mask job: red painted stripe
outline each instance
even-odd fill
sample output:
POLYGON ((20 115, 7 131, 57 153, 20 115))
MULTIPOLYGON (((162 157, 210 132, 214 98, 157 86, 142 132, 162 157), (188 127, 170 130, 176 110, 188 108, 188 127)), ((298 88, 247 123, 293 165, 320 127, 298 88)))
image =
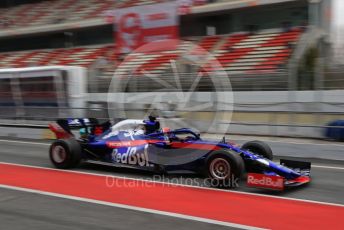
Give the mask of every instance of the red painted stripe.
POLYGON ((134 140, 132 141, 110 141, 106 142, 106 144, 109 148, 113 148, 130 147, 139 146, 151 143, 154 144, 154 143, 163 142, 159 140, 134 140))
POLYGON ((171 145, 171 147, 176 148, 196 149, 201 150, 217 150, 221 149, 221 147, 213 145, 214 144, 199 144, 187 142, 172 142, 171 145))
POLYGON ((314 229, 343 229, 343 221, 337 218, 344 215, 344 209, 343 207, 289 200, 245 194, 227 192, 219 190, 211 190, 181 186, 175 186, 158 183, 138 181, 120 178, 113 178, 113 186, 107 186, 105 176, 90 175, 65 171, 61 171, 20 166, 0 164, 0 184, 43 191, 50 192, 79 197, 158 210, 229 222, 259 227, 277 229, 297 229, 301 228, 314 229))
POLYGON ((301 176, 293 180, 288 180, 288 182, 293 183, 307 183, 311 181, 310 177, 305 176, 301 176))
MULTIPOLYGON (((109 148, 113 148, 130 147, 139 146, 147 144, 152 144, 160 142, 164 142, 160 140, 133 140, 131 141, 110 141, 106 142, 106 144, 109 148)), ((221 147, 213 145, 214 144, 198 144, 187 142, 172 142, 171 145, 172 148, 183 148, 190 149, 209 150, 217 150, 221 149, 221 147)))

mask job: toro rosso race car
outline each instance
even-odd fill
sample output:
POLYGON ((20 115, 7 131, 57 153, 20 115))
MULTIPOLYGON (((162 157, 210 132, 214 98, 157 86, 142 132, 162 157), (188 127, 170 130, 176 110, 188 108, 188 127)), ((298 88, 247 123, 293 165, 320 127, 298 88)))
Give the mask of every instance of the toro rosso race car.
POLYGON ((57 139, 51 144, 49 157, 56 168, 65 169, 77 167, 81 162, 85 162, 151 171, 155 173, 188 172, 200 174, 222 186, 233 187, 233 181, 241 178, 247 171, 247 185, 253 187, 282 190, 286 187, 298 186, 310 182, 310 173, 311 163, 287 160, 280 160, 280 164, 273 162, 273 154, 270 148, 266 143, 259 141, 251 141, 241 146, 228 142, 224 138, 220 141, 213 141, 203 140, 199 134, 187 128, 176 129, 160 128, 159 122, 151 116, 149 120, 125 120, 113 125, 109 121, 101 124, 95 119, 70 119, 60 120, 49 125, 50 129, 56 134, 57 139), (75 133, 74 129, 79 129, 79 136, 75 133))

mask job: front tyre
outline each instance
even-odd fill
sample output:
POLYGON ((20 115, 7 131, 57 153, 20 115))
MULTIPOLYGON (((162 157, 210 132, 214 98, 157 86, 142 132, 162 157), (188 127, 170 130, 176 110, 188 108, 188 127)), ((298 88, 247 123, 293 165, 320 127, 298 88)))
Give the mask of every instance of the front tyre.
POLYGON ((56 168, 63 169, 68 169, 77 167, 79 163, 80 163, 82 158, 81 153, 81 147, 79 143, 74 139, 67 139, 65 140, 57 140, 52 143, 50 147, 49 156, 51 161, 56 168))
POLYGON ((260 141, 251 141, 246 143, 240 148, 247 150, 253 153, 270 160, 273 160, 273 153, 269 145, 264 142, 260 141))
POLYGON ((207 157, 206 161, 207 177, 211 181, 209 181, 212 187, 237 187, 239 183, 237 183, 244 171, 244 164, 243 160, 240 155, 234 152, 230 151, 221 150, 219 151, 215 151, 207 157))

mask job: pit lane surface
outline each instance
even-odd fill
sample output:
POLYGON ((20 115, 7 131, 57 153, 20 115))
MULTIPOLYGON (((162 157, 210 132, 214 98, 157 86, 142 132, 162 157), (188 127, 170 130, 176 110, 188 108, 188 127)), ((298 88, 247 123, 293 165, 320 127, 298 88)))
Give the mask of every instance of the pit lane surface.
MULTIPOLYGON (((2 223, 8 223, 16 216, 22 216, 22 222, 16 222, 19 228, 20 223, 32 222, 32 224, 41 224, 46 229, 53 228, 59 224, 75 226, 72 229, 79 228, 76 224, 80 221, 90 221, 105 229, 110 228, 114 224, 119 227, 115 229, 128 229, 136 226, 142 228, 151 228, 151 220, 158 229, 171 229, 176 227, 175 223, 182 229, 198 228, 203 229, 223 228, 223 226, 214 225, 188 220, 177 219, 172 217, 154 217, 157 215, 121 209, 90 204, 81 204, 75 201, 71 201, 62 199, 30 194, 23 192, 15 192, 4 189, 0 189, 1 204, 5 203, 5 206, 1 205, 0 212, 5 214, 1 216, 2 223), (105 213, 102 219, 98 216, 103 210, 113 210, 105 213), (70 207, 70 211, 69 215, 63 211, 66 207, 70 207), (30 212, 31 205, 35 203, 35 212, 30 212), (53 206, 55 211, 49 212, 45 211, 53 206), (133 225, 125 224, 129 221, 128 214, 133 225), (61 213, 55 215, 54 212, 61 213), (55 220, 55 216, 60 217, 55 220), (27 207, 26 211, 23 207, 27 207), (75 212, 76 214, 70 215, 75 212)), ((255 193, 263 193, 272 195, 340 204, 344 204, 344 198, 342 194, 344 190, 344 169, 342 163, 314 160, 312 172, 313 180, 311 184, 306 187, 291 190, 283 193, 269 192, 247 188, 243 184, 235 191, 245 191, 255 193)), ((47 155, 49 145, 42 143, 37 143, 9 141, 1 141, 0 161, 12 163, 52 168, 47 155)), ((110 167, 88 165, 84 165, 77 170, 79 171, 97 173, 125 177, 146 179, 157 178, 152 175, 130 170, 121 170, 110 167)), ((180 176, 172 176, 166 179, 176 178, 180 176)), ((79 229, 85 229, 81 224, 79 229)), ((278 151, 277 147, 274 147, 274 151, 278 151)), ((190 182, 190 179, 181 183, 190 182)), ((290 145, 291 151, 294 146, 290 145)), ((327 147, 331 148, 331 144, 327 147)))
POLYGON ((54 230, 58 229, 73 230, 77 229, 84 230, 90 230, 99 229, 103 230, 118 229, 143 229, 141 230, 155 229, 159 230, 166 229, 196 229, 200 230, 217 229, 236 229, 233 228, 177 218, 125 209, 70 200, 66 199, 23 192, 5 189, 0 189, 0 215, 1 229, 8 229, 15 230, 19 229, 46 230, 54 230))

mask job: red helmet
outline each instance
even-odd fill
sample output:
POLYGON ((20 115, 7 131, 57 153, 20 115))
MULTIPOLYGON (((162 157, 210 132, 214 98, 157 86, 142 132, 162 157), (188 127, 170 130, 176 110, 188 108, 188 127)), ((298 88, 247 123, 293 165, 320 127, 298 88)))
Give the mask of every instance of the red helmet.
POLYGON ((162 130, 163 133, 168 133, 172 130, 170 128, 166 127, 165 126, 162 130))

